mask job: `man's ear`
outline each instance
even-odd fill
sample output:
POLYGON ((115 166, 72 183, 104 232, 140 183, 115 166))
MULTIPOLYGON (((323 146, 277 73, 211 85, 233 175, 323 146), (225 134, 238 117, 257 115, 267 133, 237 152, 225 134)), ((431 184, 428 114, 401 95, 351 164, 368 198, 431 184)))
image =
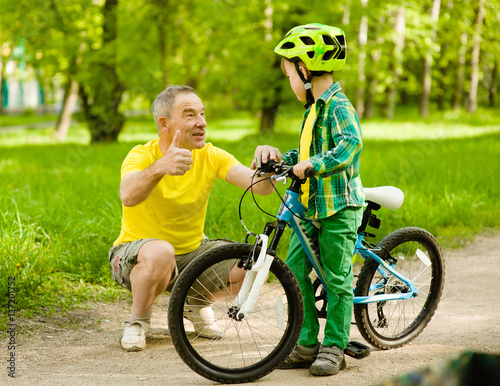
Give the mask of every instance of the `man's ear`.
POLYGON ((169 130, 169 122, 167 118, 163 116, 162 116, 158 118, 158 122, 159 130, 164 132, 168 132, 169 130))

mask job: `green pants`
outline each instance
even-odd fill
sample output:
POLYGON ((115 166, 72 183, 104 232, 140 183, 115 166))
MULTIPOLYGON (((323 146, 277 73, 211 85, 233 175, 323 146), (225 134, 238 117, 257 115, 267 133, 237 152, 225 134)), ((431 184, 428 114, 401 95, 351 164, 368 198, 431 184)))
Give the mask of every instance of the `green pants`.
MULTIPOLYGON (((361 222, 362 208, 354 208, 348 207, 325 219, 320 220, 321 225, 320 230, 310 225, 306 228, 313 238, 317 238, 321 256, 321 262, 326 275, 328 300, 326 327, 325 325, 323 345, 328 346, 334 345, 344 350, 349 342, 349 337, 353 303, 353 292, 352 283, 353 279, 352 262, 357 236, 356 232, 361 222)), ((286 262, 294 273, 300 285, 304 300, 304 322, 298 342, 301 345, 313 345, 317 343, 320 327, 316 309, 315 299, 312 282, 309 276, 312 270, 312 266, 295 234, 292 234, 286 262)))

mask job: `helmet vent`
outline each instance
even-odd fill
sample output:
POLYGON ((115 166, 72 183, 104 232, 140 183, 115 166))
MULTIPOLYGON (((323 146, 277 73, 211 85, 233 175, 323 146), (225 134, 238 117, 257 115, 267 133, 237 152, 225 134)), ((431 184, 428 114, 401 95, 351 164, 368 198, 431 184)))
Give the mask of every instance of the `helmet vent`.
POLYGON ((326 45, 334 46, 336 45, 332 37, 328 35, 322 35, 323 40, 326 45))
POLYGON ((339 42, 341 46, 345 46, 345 37, 343 35, 340 35, 336 36, 337 41, 339 42))
POLYGON ((284 43, 281 47, 281 49, 293 49, 295 46, 296 45, 292 42, 288 42, 284 43))
POLYGON ((331 59, 332 59, 333 56, 335 51, 331 50, 329 51, 327 51, 324 55, 322 59, 323 61, 327 61, 331 59))
POLYGON ((301 36, 300 38, 305 45, 315 45, 315 43, 314 41, 311 37, 307 36, 301 36))
POLYGON ((342 48, 337 58, 338 60, 342 60, 345 59, 346 55, 345 56, 346 52, 345 48, 342 48))
POLYGON ((311 59, 313 59, 315 54, 315 53, 314 51, 311 51, 307 52, 308 57, 311 59))

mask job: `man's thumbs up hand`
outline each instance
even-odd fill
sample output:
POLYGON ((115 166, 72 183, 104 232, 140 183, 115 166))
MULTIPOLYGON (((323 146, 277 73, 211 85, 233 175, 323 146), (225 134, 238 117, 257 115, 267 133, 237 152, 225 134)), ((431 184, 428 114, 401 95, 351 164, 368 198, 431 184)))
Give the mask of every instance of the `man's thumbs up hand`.
POLYGON ((172 141, 168 150, 159 161, 164 165, 166 173, 165 174, 174 176, 177 175, 184 175, 191 167, 190 165, 193 163, 191 151, 190 150, 181 148, 180 145, 181 132, 177 130, 172 141))
POLYGON ((170 147, 174 147, 179 148, 180 138, 180 132, 181 131, 177 130, 170 146, 170 147))

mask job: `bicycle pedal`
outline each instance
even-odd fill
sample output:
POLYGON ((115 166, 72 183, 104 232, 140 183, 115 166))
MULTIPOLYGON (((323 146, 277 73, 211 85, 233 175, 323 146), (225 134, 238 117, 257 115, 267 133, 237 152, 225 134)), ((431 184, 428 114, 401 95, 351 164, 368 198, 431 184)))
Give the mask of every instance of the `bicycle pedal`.
POLYGON ((363 344, 356 341, 350 341, 344 351, 345 355, 347 355, 356 359, 362 359, 370 355, 370 348, 367 346, 363 344))

